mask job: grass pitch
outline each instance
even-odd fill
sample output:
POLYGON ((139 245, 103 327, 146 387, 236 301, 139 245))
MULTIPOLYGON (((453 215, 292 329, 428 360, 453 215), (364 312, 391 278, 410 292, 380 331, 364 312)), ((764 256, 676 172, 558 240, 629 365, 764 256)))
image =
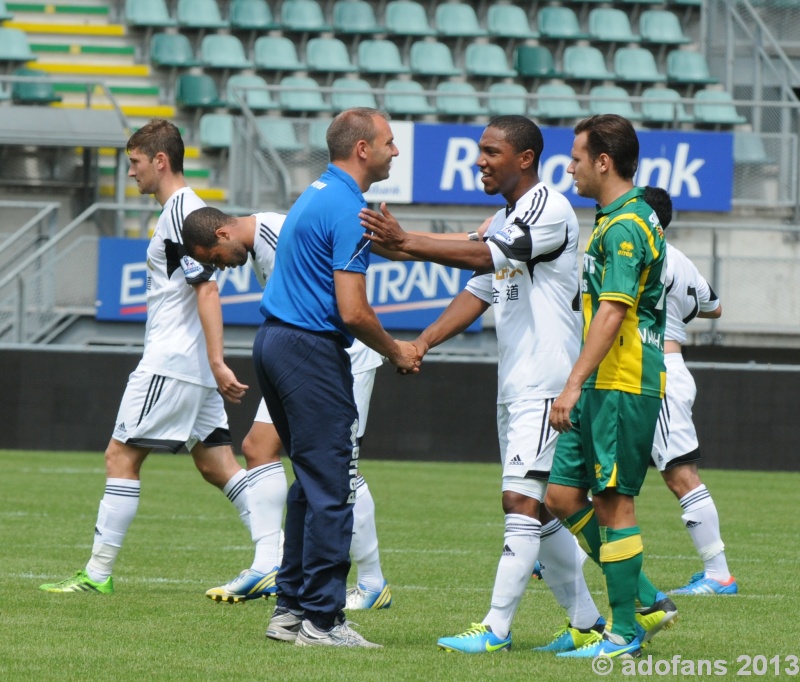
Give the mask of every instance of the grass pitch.
MULTIPOLYGON (((105 479, 102 454, 0 451, 0 624, 0 680, 501 680, 534 679, 538 682, 596 679, 589 660, 567 661, 530 650, 548 641, 565 617, 542 582, 532 582, 515 619, 511 652, 470 656, 443 653, 436 648, 436 638, 461 632, 487 612, 503 531, 498 465, 417 463, 364 461, 362 469, 376 500, 382 566, 393 590, 394 604, 388 611, 350 613, 364 635, 386 647, 378 651, 303 649, 264 639, 273 603, 261 600, 240 605, 215 604, 203 596, 206 588, 226 582, 251 562, 250 538, 223 494, 202 481, 188 456, 152 455, 144 466, 141 503, 115 568, 115 595, 47 594, 37 590, 40 583, 63 579, 84 566, 90 553, 93 526, 105 479)), ((796 591, 800 546, 797 531, 799 474, 703 471, 703 478, 718 505, 730 567, 740 584, 738 597, 676 597, 681 617, 674 628, 659 635, 643 653, 653 658, 650 676, 675 679, 727 678, 749 669, 752 676, 784 680, 792 676, 792 656, 800 656, 800 599, 796 591), (720 663, 707 675, 689 674, 686 661, 724 661, 727 674, 721 675, 720 663)), ((652 580, 664 591, 681 585, 702 565, 680 520, 680 507, 653 469, 637 504, 645 545, 645 567, 652 580)), ((609 614, 599 569, 587 563, 586 576, 601 612, 609 614)), ((629 679, 619 661, 608 679, 629 679)))

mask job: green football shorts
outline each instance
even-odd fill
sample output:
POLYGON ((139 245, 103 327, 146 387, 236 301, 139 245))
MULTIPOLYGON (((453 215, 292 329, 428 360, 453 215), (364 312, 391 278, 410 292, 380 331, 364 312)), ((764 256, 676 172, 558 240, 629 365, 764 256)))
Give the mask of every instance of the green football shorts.
POLYGON ((555 484, 591 490, 595 494, 613 486, 621 494, 634 496, 638 495, 645 478, 650 460, 655 430, 661 405, 659 398, 609 390, 584 389, 571 415, 573 429, 559 436, 549 482, 555 484))

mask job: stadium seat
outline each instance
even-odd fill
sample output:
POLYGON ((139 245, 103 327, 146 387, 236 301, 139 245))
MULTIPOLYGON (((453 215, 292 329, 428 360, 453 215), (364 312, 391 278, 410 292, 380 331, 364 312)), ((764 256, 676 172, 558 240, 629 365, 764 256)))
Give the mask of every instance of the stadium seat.
POLYGON ((306 70, 306 64, 300 61, 297 54, 295 43, 290 38, 281 36, 263 36, 256 40, 254 48, 254 62, 257 70, 269 71, 292 72, 306 70))
POLYGON ((696 125, 703 124, 719 126, 732 126, 747 123, 747 119, 737 113, 730 92, 705 88, 695 93, 693 111, 696 125))
POLYGON ((653 54, 648 50, 641 48, 620 48, 615 54, 614 63, 617 80, 628 83, 653 83, 666 81, 666 76, 658 72, 653 54))
POLYGON ((660 124, 671 125, 693 122, 693 117, 686 112, 679 93, 672 88, 648 88, 643 91, 642 95, 643 99, 641 104, 642 122, 650 124, 660 124))
POLYGON ((666 10, 645 10, 639 18, 639 27, 641 39, 644 43, 674 45, 689 43, 690 39, 684 35, 679 18, 673 13, 666 10))
POLYGON ((661 5, 665 4, 665 0, 620 0, 621 4, 626 5, 646 5, 650 6, 655 5, 661 5))
POLYGON ((274 19, 271 9, 265 0, 232 0, 230 7, 229 21, 231 29, 242 31, 267 31, 279 28, 278 24, 274 19))
POLYGON ((605 58, 598 48, 589 46, 571 45, 564 50, 563 61, 563 70, 564 78, 579 80, 613 80, 615 75, 606 69, 605 58))
POLYGON ((517 71, 520 77, 540 79, 560 78, 562 74, 555 69, 554 59, 552 54, 546 46, 529 46, 520 46, 516 49, 514 59, 514 67, 517 71))
POLYGON ((245 69, 253 67, 253 63, 246 58, 244 48, 239 38, 230 34, 211 33, 203 37, 200 46, 200 60, 204 69, 245 69))
POLYGON ((458 2, 442 2, 436 6, 435 15, 436 28, 439 35, 443 37, 453 38, 460 37, 482 37, 487 35, 487 31, 481 28, 474 9, 471 5, 458 2))
POLYGON ((17 63, 33 61, 37 59, 36 55, 32 52, 29 46, 26 33, 20 29, 14 28, 0 28, 0 63, 17 63))
POLYGON ((539 87, 536 93, 538 106, 530 112, 532 116, 546 120, 569 119, 584 118, 589 114, 580 104, 573 88, 565 84, 548 83, 539 87))
POLYGON ((165 0, 126 0, 124 12, 125 12, 125 20, 128 25, 135 28, 168 27, 175 26, 177 22, 170 16, 165 0))
POLYGON ((309 148, 316 151, 321 151, 328 152, 328 148, 326 136, 332 119, 315 119, 310 122, 308 130, 308 136, 309 148))
POLYGON ((565 40, 570 41, 584 39, 588 39, 589 35, 581 31, 577 16, 571 8, 562 6, 548 6, 542 8, 538 14, 538 30, 541 38, 553 40, 565 40))
POLYGON ((487 22, 488 32, 491 36, 521 40, 539 38, 538 32, 531 30, 528 18, 523 8, 513 4, 493 4, 488 7, 487 22))
POLYGON ((720 81, 711 75, 705 57, 701 52, 689 50, 674 50, 667 55, 667 78, 670 83, 681 85, 703 85, 716 84, 720 81))
POLYGON ((284 31, 313 33, 331 31, 333 27, 326 23, 321 6, 314 0, 284 0, 281 6, 281 25, 284 31))
POLYGON ((295 112, 329 112, 333 108, 324 99, 318 84, 313 78, 300 76, 285 76, 280 80, 281 89, 279 93, 279 102, 282 109, 295 112))
POLYGON ((592 40, 600 42, 626 43, 639 42, 641 38, 633 33, 627 13, 619 9, 603 7, 592 9, 589 15, 589 33, 592 40))
POLYGON ((354 72, 358 70, 351 62, 346 45, 340 40, 336 38, 314 38, 308 41, 306 48, 306 61, 308 70, 312 72, 343 73, 354 72))
POLYGON ((341 34, 370 35, 384 31, 377 21, 372 5, 364 0, 336 0, 333 9, 333 25, 334 31, 341 34))
POLYGON ((12 20, 14 15, 7 10, 6 4, 4 0, 0 0, 0 23, 12 20))
POLYGON ((392 42, 388 40, 363 40, 358 47, 358 67, 361 72, 367 74, 398 74, 409 73, 410 69, 403 64, 398 47, 392 42))
POLYGON ((294 152, 304 150, 305 146, 300 142, 297 136, 294 125, 291 120, 286 119, 262 116, 256 119, 256 123, 259 130, 268 143, 278 152, 294 152))
POLYGON ((471 84, 464 82, 445 81, 436 86, 436 105, 439 115, 446 116, 470 117, 475 116, 488 115, 488 109, 480 104, 478 93, 471 84))
POLYGON ((206 113, 200 117, 199 128, 199 144, 202 149, 214 151, 229 149, 231 145, 233 137, 233 116, 229 114, 206 113))
POLYGON ((473 76, 494 78, 517 77, 516 70, 509 68, 508 61, 505 53, 499 45, 488 43, 470 43, 465 49, 465 71, 468 76, 473 76))
POLYGON ((241 98, 253 112, 261 112, 278 108, 278 104, 272 100, 271 93, 264 79, 257 75, 235 74, 228 79, 226 85, 226 96, 229 108, 240 109, 239 103, 241 98))
POLYGON ((591 98, 589 102, 589 108, 590 114, 616 114, 624 117, 632 121, 641 121, 642 115, 634 110, 629 94, 624 88, 617 86, 595 86, 590 91, 591 98))
POLYGON ((426 11, 422 5, 412 0, 393 0, 387 4, 385 12, 385 21, 387 33, 402 36, 410 36, 419 37, 436 35, 436 31, 430 27, 426 11))
POLYGON ((410 47, 410 66, 412 73, 425 76, 452 76, 461 75, 461 71, 455 66, 450 48, 446 44, 436 41, 417 41, 410 47))
POLYGON ((738 165, 743 165, 756 166, 774 164, 775 160, 769 157, 765 149, 764 142, 762 138, 758 133, 749 132, 733 132, 734 140, 733 151, 734 163, 738 165))
POLYGON ((217 87, 212 77, 207 74, 184 74, 178 77, 175 94, 177 106, 188 109, 206 109, 223 107, 227 104, 220 99, 217 87))
POLYGON ((517 83, 494 83, 489 87, 488 92, 487 104, 490 115, 494 116, 503 115, 518 115, 525 116, 528 112, 528 90, 523 86, 517 83))
POLYGON ((178 24, 182 29, 199 30, 214 30, 229 27, 229 22, 221 17, 218 3, 214 0, 178 0, 176 15, 178 24))
POLYGON ((418 116, 436 113, 436 108, 429 103, 422 85, 415 81, 394 79, 385 83, 384 108, 388 113, 395 115, 405 115, 418 116))
POLYGON ((332 84, 331 100, 331 104, 335 113, 353 107, 363 107, 378 108, 376 98, 371 86, 368 82, 360 78, 353 78, 341 77, 334 80, 332 84))
POLYGON ((157 68, 169 67, 174 68, 188 68, 199 65, 199 61, 195 59, 191 45, 187 36, 179 33, 159 33, 152 36, 150 44, 150 61, 157 68))
POLYGON ((25 67, 21 67, 14 70, 13 75, 21 77, 29 77, 36 80, 13 82, 11 88, 11 99, 13 103, 20 105, 48 105, 57 102, 61 102, 62 98, 56 94, 48 74, 42 71, 25 67))

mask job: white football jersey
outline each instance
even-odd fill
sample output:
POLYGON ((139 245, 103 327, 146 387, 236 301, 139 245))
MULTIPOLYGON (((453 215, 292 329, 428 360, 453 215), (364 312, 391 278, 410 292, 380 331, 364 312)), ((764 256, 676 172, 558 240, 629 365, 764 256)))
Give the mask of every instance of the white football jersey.
POLYGON ((147 250, 147 316, 143 358, 138 366, 153 373, 212 388, 217 386, 208 361, 206 341, 198 313, 196 296, 193 285, 214 279, 214 267, 203 265, 188 256, 183 246, 182 227, 185 216, 206 204, 189 188, 185 187, 175 192, 165 203, 147 250))
POLYGON ((683 344, 686 339, 686 326, 700 311, 709 312, 716 310, 721 303, 716 294, 688 257, 675 247, 668 243, 666 255, 666 279, 665 283, 667 316, 664 340, 673 340, 683 344))
POLYGON ((580 350, 582 322, 577 250, 579 235, 578 221, 570 204, 563 195, 540 183, 524 194, 513 209, 501 209, 494 217, 486 233, 487 244, 491 250, 496 272, 473 276, 466 289, 477 297, 493 306, 498 342, 498 404, 524 398, 542 399, 556 397, 560 394, 580 350))
MULTIPOLYGON (((271 212, 254 213, 256 224, 256 231, 253 252, 251 252, 251 260, 254 271, 261 286, 265 286, 275 267, 275 256, 278 237, 285 219, 285 215, 271 212)), ((357 339, 355 339, 351 347, 347 350, 351 360, 351 372, 355 374, 375 368, 382 364, 382 359, 380 355, 357 339)))

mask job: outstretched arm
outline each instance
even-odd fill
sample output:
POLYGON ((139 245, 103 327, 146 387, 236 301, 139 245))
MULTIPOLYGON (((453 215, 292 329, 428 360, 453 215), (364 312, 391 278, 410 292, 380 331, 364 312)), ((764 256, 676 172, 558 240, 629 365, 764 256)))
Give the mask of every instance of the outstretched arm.
POLYGON ((434 347, 462 332, 474 322, 489 308, 489 304, 485 302, 468 291, 463 290, 454 298, 440 316, 420 334, 418 338, 413 342, 423 357, 429 349, 434 347))

